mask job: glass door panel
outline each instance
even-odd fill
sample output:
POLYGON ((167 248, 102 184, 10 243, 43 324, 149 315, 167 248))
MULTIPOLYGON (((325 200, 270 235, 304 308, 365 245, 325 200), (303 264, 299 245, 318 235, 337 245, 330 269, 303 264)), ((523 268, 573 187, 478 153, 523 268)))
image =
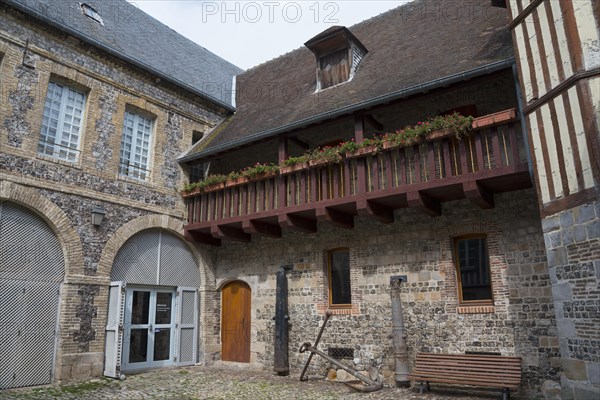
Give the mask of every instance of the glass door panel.
POLYGON ((173 364, 173 340, 175 333, 175 319, 174 315, 175 301, 175 289, 145 289, 129 288, 127 291, 125 323, 124 350, 124 370, 131 370, 164 366, 173 364))

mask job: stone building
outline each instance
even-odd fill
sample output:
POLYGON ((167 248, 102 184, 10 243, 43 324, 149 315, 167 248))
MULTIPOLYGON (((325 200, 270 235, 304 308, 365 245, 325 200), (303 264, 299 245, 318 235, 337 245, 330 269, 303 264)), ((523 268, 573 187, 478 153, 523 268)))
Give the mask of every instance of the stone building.
POLYGON ((59 380, 80 379, 144 367, 196 363, 197 355, 198 306, 196 299, 205 282, 197 249, 183 239, 184 207, 179 191, 189 177, 175 160, 198 139, 232 113, 231 90, 233 77, 242 70, 182 37, 125 1, 95 2, 19 0, 0 3, 0 330, 0 389, 44 384, 59 380), (110 282, 119 282, 124 294, 121 303, 108 305, 109 296, 120 290, 110 282), (120 332, 114 321, 117 314, 123 313, 125 328, 120 332), (121 349, 126 353, 121 362, 111 359, 121 349), (103 222, 94 222, 94 216, 104 216, 103 222))
MULTIPOLYGON (((199 165, 216 176, 184 194, 188 208, 186 238, 213 247, 209 265, 215 276, 212 315, 203 315, 208 327, 221 326, 206 335, 205 358, 273 365, 276 273, 285 264, 294 268, 288 273, 290 340, 292 347, 315 337, 326 309, 334 313, 321 340, 321 349, 362 370, 374 365, 393 383, 394 358, 390 291, 400 290, 410 365, 418 351, 515 355, 522 357, 522 396, 534 396, 546 381, 561 382, 563 398, 596 398, 599 389, 598 352, 598 133, 598 9, 592 2, 496 1, 449 2, 419 0, 350 27, 333 27, 310 39, 302 47, 237 76, 237 112, 179 161, 184 165, 199 165), (434 135, 418 142, 395 143, 389 139, 407 126, 419 126, 427 119, 455 112, 475 116, 470 133, 460 139, 434 135), (280 164, 278 173, 218 183, 232 171, 257 172, 256 163, 280 164), (333 154, 327 149, 353 149, 350 142, 370 144, 358 150, 333 154), (408 279, 397 288, 390 280, 403 275, 408 279)), ((306 357, 290 348, 291 371, 299 371, 306 357)), ((324 377, 330 364, 313 360, 312 373, 324 377)))
MULTIPOLYGON (((113 7, 65 2, 62 11, 49 1, 8 0, 1 7, 0 247, 2 286, 11 303, 0 303, 1 326, 20 326, 7 340, 15 344, 0 358, 3 388, 104 374, 115 377, 134 369, 193 363, 231 362, 273 368, 276 273, 284 266, 293 266, 287 274, 291 372, 299 372, 306 358, 295 347, 314 338, 327 310, 333 313, 319 347, 361 370, 376 366, 389 384, 394 382, 391 294, 401 296, 409 365, 418 351, 515 355, 522 357, 522 398, 535 396, 547 380, 561 383, 563 399, 594 399, 600 389, 598 318, 600 265, 598 189, 599 172, 598 11, 595 2, 417 0, 349 28, 333 26, 285 55, 243 72, 119 1, 113 7), (85 112, 80 129, 58 145, 48 142, 50 120, 60 92, 85 112), (148 164, 123 163, 128 124, 132 120, 153 136, 148 164), (441 116, 447 123, 455 111, 474 117, 468 132, 434 130, 414 141, 406 132, 424 132, 423 121, 441 116), (22 345, 24 334, 41 334, 32 348, 47 348, 45 369, 30 378, 20 366, 41 357, 22 345), (93 210, 107 212, 100 226, 91 224, 93 210), (281 166, 260 176, 262 163, 281 166), (185 182, 205 181, 180 194, 185 182), (46 317, 24 318, 45 307, 46 317), (235 103, 231 98, 232 77, 236 76, 235 103), (49 297, 30 296, 42 287, 49 297)), ((314 359, 309 374, 324 377, 331 365, 314 359)))

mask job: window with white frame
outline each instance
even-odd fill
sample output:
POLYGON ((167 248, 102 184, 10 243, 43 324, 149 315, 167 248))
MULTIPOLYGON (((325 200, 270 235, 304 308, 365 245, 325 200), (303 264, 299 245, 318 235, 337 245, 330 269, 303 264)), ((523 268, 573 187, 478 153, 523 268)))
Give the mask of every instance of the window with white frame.
POLYGON ((130 111, 126 111, 124 119, 120 156, 119 173, 121 176, 125 176, 141 180, 148 180, 150 172, 149 163, 152 134, 153 120, 149 118, 130 111))
POLYGON ((59 83, 49 82, 45 103, 40 136, 38 144, 38 153, 67 161, 74 162, 78 161, 80 150, 80 143, 85 106, 86 94, 79 90, 59 83))

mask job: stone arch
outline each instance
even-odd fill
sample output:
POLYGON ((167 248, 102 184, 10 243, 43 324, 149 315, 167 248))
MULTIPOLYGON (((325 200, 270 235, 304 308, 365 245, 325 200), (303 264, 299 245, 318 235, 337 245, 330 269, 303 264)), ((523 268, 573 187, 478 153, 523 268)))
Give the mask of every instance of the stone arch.
POLYGON ((224 279, 219 281, 216 286, 216 291, 220 293, 224 287, 228 284, 232 282, 241 282, 248 286, 251 290, 253 288, 252 287, 249 282, 243 279, 241 279, 237 277, 229 277, 228 278, 224 278, 224 279))
POLYGON ((214 279, 206 266, 204 259, 204 255, 194 246, 189 243, 183 236, 183 221, 166 215, 152 214, 139 217, 123 225, 110 237, 105 246, 100 259, 98 269, 98 276, 109 277, 111 272, 112 266, 118 251, 125 243, 129 239, 138 233, 145 230, 150 229, 162 228, 177 236, 186 244, 193 255, 199 267, 200 279, 200 290, 206 285, 207 280, 214 279))
POLYGON ((33 211, 44 220, 56 235, 62 248, 65 259, 65 276, 74 275, 82 275, 84 263, 81 240, 75 228, 72 226, 68 216, 55 204, 41 194, 38 189, 23 186, 12 182, 2 181, 0 184, 0 199, 11 201, 24 206, 33 211))

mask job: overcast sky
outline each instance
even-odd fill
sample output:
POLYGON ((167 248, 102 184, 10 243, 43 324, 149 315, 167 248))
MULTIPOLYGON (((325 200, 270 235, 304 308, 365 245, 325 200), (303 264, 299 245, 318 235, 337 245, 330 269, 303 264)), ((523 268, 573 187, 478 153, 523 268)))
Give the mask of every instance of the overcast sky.
POLYGON ((408 0, 394 1, 375 1, 361 0, 339 1, 223 1, 172 0, 128 0, 144 11, 181 34, 243 69, 248 69, 299 47, 313 36, 333 25, 349 26, 403 4, 408 0))

